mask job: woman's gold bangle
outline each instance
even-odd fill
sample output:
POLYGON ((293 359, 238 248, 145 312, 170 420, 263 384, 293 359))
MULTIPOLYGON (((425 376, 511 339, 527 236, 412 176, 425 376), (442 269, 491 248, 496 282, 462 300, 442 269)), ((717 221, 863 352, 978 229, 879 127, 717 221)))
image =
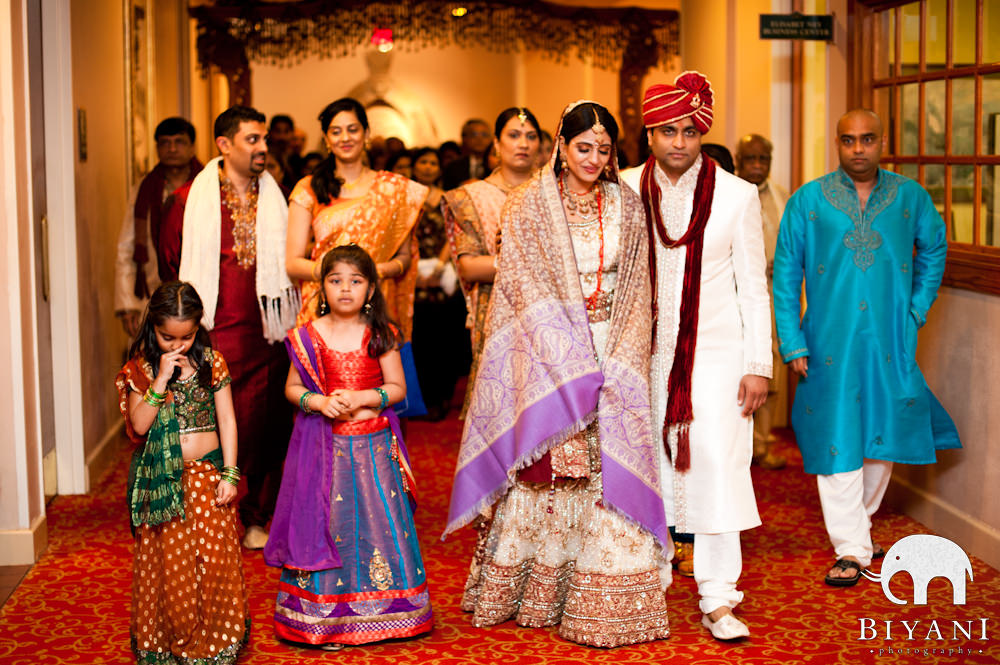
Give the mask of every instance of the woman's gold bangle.
POLYGON ((395 258, 391 261, 398 263, 400 269, 398 275, 396 276, 402 276, 405 272, 405 267, 402 261, 398 258, 395 258))

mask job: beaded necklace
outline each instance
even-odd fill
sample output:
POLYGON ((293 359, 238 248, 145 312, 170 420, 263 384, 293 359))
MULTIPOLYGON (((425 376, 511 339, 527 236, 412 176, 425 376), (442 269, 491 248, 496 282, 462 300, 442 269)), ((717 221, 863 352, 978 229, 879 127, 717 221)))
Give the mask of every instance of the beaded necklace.
MULTIPOLYGON (((594 198, 598 225, 598 231, 600 235, 599 262, 597 273, 597 283, 594 292, 585 299, 586 307, 589 311, 597 311, 605 294, 602 289, 602 279, 604 270, 605 250, 605 240, 603 227, 602 200, 602 191, 598 182, 591 189, 595 194, 594 198)), ((567 210, 582 217, 570 203, 572 199, 566 199, 566 190, 579 198, 582 195, 577 195, 564 184, 564 177, 560 176, 558 180, 560 195, 566 205, 567 210)))
MULTIPOLYGON (((582 194, 578 194, 567 187, 564 189, 572 195, 570 198, 564 198, 566 206, 568 212, 575 215, 585 222, 589 221, 600 215, 600 209, 599 188, 596 184, 582 194), (590 196, 593 191, 595 196, 590 196)), ((563 181, 560 177, 560 188, 563 192, 563 181)))

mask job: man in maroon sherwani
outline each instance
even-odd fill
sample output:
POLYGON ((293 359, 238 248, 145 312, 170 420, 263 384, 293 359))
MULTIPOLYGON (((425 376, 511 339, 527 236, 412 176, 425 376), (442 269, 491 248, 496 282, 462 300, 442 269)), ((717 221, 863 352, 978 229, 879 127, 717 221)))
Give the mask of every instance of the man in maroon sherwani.
POLYGON ((230 368, 239 442, 239 465, 247 481, 248 494, 241 499, 240 514, 247 531, 242 544, 251 549, 261 549, 267 541, 266 526, 273 513, 291 426, 291 408, 283 394, 289 363, 281 338, 294 322, 296 307, 294 291, 284 269, 284 238, 287 225, 287 207, 275 181, 264 171, 267 151, 265 117, 253 108, 233 106, 215 120, 215 141, 222 156, 210 162, 194 181, 179 189, 162 225, 157 255, 163 279, 182 279, 193 283, 205 305, 204 325, 209 329, 213 346, 221 352, 230 368))

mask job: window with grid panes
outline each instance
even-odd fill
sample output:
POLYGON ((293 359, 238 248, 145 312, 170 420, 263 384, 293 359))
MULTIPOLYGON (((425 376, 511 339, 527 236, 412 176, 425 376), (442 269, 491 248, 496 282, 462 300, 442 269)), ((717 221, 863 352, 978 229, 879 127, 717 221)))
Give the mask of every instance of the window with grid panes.
POLYGON ((862 19, 860 48, 854 51, 862 66, 854 69, 861 72, 868 86, 865 97, 886 123, 888 143, 881 166, 916 179, 927 189, 946 223, 950 244, 945 284, 1000 294, 1000 0, 914 0, 907 2, 868 2, 862 19))

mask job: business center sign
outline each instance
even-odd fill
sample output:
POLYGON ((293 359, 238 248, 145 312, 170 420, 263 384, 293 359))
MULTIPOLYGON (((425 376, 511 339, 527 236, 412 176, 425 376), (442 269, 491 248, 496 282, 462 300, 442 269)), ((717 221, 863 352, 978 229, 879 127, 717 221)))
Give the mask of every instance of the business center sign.
POLYGON ((829 41, 833 39, 833 15, 805 15, 798 13, 790 14, 760 14, 759 30, 761 39, 792 39, 829 41))

